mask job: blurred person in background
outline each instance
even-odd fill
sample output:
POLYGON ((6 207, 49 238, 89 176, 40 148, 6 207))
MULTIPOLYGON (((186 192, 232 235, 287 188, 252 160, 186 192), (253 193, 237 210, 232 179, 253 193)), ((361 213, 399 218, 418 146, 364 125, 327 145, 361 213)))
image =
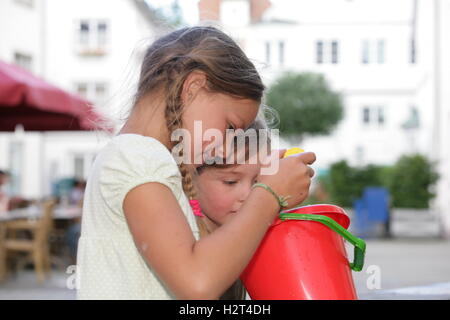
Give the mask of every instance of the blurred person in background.
POLYGON ((7 212, 5 211, 21 208, 25 208, 29 206, 32 202, 32 200, 26 199, 20 196, 12 196, 10 192, 8 191, 7 186, 10 181, 10 175, 8 172, 0 170, 0 213, 7 212))
POLYGON ((0 170, 0 214, 9 210, 9 204, 10 198, 6 191, 6 186, 9 181, 9 175, 7 172, 0 170))
POLYGON ((76 179, 74 183, 74 186, 71 191, 69 195, 69 202, 71 205, 75 205, 82 206, 82 202, 86 185, 86 181, 76 179))
MULTIPOLYGON (((78 218, 77 221, 70 226, 67 230, 66 235, 66 242, 68 246, 70 251, 70 255, 74 262, 76 261, 76 257, 77 251, 78 240, 80 236, 81 228, 81 223, 78 218)), ((69 205, 76 205, 82 207, 84 194, 86 185, 86 181, 76 179, 73 188, 69 194, 69 205)))

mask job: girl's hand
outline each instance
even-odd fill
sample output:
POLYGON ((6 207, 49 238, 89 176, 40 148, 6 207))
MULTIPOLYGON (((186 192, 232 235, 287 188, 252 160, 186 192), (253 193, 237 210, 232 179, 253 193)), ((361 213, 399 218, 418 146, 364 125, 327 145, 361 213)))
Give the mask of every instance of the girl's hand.
POLYGON ((258 177, 258 181, 267 185, 273 189, 279 196, 291 196, 287 199, 289 208, 295 207, 306 199, 308 195, 312 177, 314 176, 314 170, 308 166, 314 163, 316 159, 315 153, 309 152, 305 152, 297 155, 293 155, 283 159, 282 158, 286 150, 280 150, 274 154, 279 157, 271 160, 274 161, 279 161, 278 170, 272 175, 261 175, 258 177))

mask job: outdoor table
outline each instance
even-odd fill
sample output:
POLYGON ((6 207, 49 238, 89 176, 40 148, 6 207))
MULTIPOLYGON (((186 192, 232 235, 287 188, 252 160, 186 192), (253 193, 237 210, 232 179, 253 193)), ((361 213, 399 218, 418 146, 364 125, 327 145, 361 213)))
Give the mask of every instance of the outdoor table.
MULTIPOLYGON (((73 223, 78 219, 81 218, 82 208, 78 206, 59 206, 54 207, 52 219, 56 222, 59 222, 59 228, 54 226, 53 233, 57 235, 59 229, 59 234, 65 233, 67 226, 73 223)), ((6 230, 5 226, 8 221, 19 220, 19 219, 36 220, 42 215, 42 206, 34 205, 29 207, 11 210, 0 214, 0 240, 2 235, 6 230)), ((51 254, 50 258, 53 264, 56 264, 59 268, 64 270, 66 268, 67 264, 64 258, 59 256, 61 253, 62 240, 59 238, 61 240, 54 240, 56 244, 55 248, 59 254, 51 254)))
MULTIPOLYGON (((42 213, 42 209, 38 206, 30 206, 30 207, 11 210, 0 214, 0 222, 2 222, 20 219, 35 219, 39 218, 42 213)), ((82 208, 78 206, 55 206, 53 214, 53 219, 62 220, 68 220, 75 219, 81 217, 82 212, 82 208)))

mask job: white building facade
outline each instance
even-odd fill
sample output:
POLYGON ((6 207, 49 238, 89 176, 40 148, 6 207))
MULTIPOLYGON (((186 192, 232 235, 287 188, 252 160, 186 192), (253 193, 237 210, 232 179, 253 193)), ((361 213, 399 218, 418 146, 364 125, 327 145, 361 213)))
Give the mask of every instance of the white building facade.
POLYGON ((450 237, 450 143, 450 39, 450 1, 446 0, 438 0, 433 2, 436 15, 434 20, 435 36, 435 54, 434 58, 435 78, 436 83, 435 94, 436 121, 434 141, 437 152, 433 156, 438 163, 440 178, 437 187, 437 197, 435 203, 437 208, 446 214, 441 215, 441 219, 443 230, 447 237, 450 237))
MULTIPOLYGON (((145 47, 163 31, 155 21, 152 11, 143 0, 5 0, 0 2, 0 59, 6 62, 20 65, 49 82, 63 89, 81 95, 96 105, 97 111, 115 120, 123 119, 126 114, 138 72, 137 65, 145 47)), ((62 178, 73 178, 86 179, 97 151, 107 142, 107 135, 97 132, 23 132, 19 129, 16 133, 0 133, 0 169, 7 170, 12 173, 11 194, 30 198, 38 198, 49 195, 52 190, 52 183, 62 178)))
POLYGON ((5 61, 17 64, 38 75, 42 75, 43 67, 43 48, 44 44, 42 35, 43 25, 43 1, 39 0, 8 0, 0 2, 0 58, 5 61))
MULTIPOLYGON (((432 152, 430 143, 433 121, 433 77, 432 50, 427 49, 433 47, 432 30, 432 6, 423 6, 413 23, 413 0, 398 1, 401 6, 395 10, 388 10, 393 2, 364 0, 354 1, 333 1, 329 0, 307 1, 300 0, 290 17, 283 13, 283 20, 278 18, 276 10, 269 9, 261 22, 242 26, 225 25, 225 30, 230 32, 243 46, 247 54, 259 67, 266 85, 272 84, 284 71, 315 72, 324 74, 333 89, 342 93, 344 101, 344 118, 331 136, 322 137, 308 137, 301 143, 304 148, 315 151, 318 155, 318 167, 327 167, 330 163, 340 159, 346 159, 352 164, 391 164, 402 154, 414 152, 432 152), (418 116, 418 128, 407 129, 403 127, 414 115, 418 116), (414 37, 416 46, 411 45, 414 37)), ((227 9, 226 2, 240 2, 223 0, 223 10, 227 9)), ((244 4, 250 5, 248 1, 239 1, 244 4)), ((220 12, 225 17, 230 14, 220 12)))
MULTIPOLYGON (((250 23, 252 19, 241 19, 237 22, 230 19, 237 11, 254 12, 254 3, 249 0, 220 0, 219 12, 209 15, 209 19, 218 21, 228 33, 234 37, 258 67, 266 85, 270 86, 285 71, 323 73, 333 89, 342 93, 344 106, 344 118, 329 136, 307 137, 299 143, 302 148, 316 152, 317 158, 315 167, 318 171, 325 170, 331 163, 344 159, 352 165, 378 164, 383 165, 393 164, 402 154, 421 153, 439 162, 438 170, 441 176, 437 190, 439 195, 433 205, 447 223, 444 228, 450 232, 450 213, 447 209, 450 204, 449 109, 449 44, 448 32, 449 0, 428 1, 412 0, 352 0, 298 0, 294 3, 286 0, 279 0, 263 13, 259 21, 250 23)), ((213 7, 205 8, 200 0, 200 13, 206 9, 211 11, 213 7)))

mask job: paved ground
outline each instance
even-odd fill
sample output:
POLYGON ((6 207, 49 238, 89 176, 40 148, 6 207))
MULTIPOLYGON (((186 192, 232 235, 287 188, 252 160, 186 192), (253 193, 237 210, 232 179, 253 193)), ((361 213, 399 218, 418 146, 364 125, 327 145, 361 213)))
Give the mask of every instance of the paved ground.
POLYGON ((69 275, 68 275, 61 271, 54 271, 49 279, 41 285, 37 284, 36 278, 34 273, 30 271, 24 271, 14 277, 11 277, 4 283, 0 285, 0 300, 70 300, 75 299, 75 290, 69 290, 66 285, 69 275))
POLYGON ((361 299, 450 299, 450 241, 446 241, 434 239, 404 239, 391 241, 367 240, 367 248, 365 264, 363 271, 354 274, 355 285, 361 299), (369 289, 366 283, 375 284, 370 277, 374 276, 374 270, 380 270, 380 289, 369 289))
MULTIPOLYGON (((367 247, 366 262, 363 271, 354 274, 355 285, 361 299, 450 299, 450 241, 419 239, 404 239, 391 241, 367 240, 367 247), (379 270, 380 278, 380 289, 370 290, 367 286, 368 279, 373 279, 373 270, 379 270)), ((70 275, 62 271, 54 272, 51 278, 44 285, 37 285, 33 272, 26 271, 21 273, 16 277, 11 278, 5 283, 0 286, 0 299, 75 299, 75 291, 67 289, 67 283, 70 279, 70 275)), ((377 281, 368 281, 373 285, 377 281)))

